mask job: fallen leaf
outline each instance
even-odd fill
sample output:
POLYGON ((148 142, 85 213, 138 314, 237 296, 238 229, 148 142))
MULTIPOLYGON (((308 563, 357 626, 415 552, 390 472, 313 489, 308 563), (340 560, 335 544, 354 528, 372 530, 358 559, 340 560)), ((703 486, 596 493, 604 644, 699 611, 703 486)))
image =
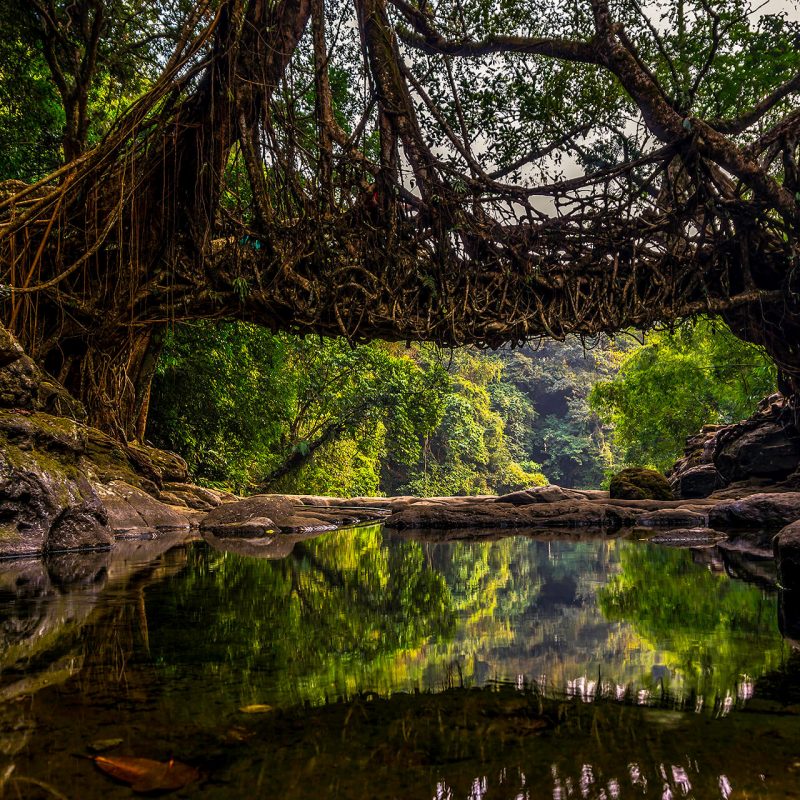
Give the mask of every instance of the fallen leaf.
POLYGON ((131 757, 108 757, 99 755, 91 757, 97 767, 118 780, 130 784, 132 789, 137 792, 163 791, 180 789, 200 778, 200 772, 195 768, 177 761, 161 762, 152 759, 131 757))
POLYGON ((96 740, 88 744, 88 749, 95 753, 100 753, 114 748, 122 744, 123 740, 122 738, 110 738, 108 739, 104 739, 96 740))
POLYGON ((273 707, 269 705, 263 704, 253 704, 245 706, 239 708, 239 711, 243 713, 252 714, 267 713, 272 711, 273 707))

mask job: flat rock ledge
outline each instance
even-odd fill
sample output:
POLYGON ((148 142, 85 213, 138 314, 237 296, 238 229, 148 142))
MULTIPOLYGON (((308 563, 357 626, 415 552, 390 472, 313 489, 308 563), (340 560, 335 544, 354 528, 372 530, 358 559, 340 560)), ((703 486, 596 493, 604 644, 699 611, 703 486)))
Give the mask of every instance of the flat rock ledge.
POLYGON ((682 500, 613 500, 606 491, 568 489, 555 486, 535 487, 501 496, 453 497, 376 497, 336 498, 307 495, 257 495, 241 499, 228 492, 194 486, 188 482, 186 463, 176 455, 147 447, 122 444, 83 423, 43 411, 0 408, 0 558, 111 548, 121 539, 152 539, 170 532, 197 532, 215 547, 262 557, 278 557, 291 551, 292 542, 279 537, 305 537, 354 525, 378 522, 395 531, 459 532, 460 537, 507 530, 613 533, 637 529, 650 536, 659 531, 692 531, 673 538, 672 544, 717 540, 717 531, 731 532, 757 549, 771 548, 774 533, 800 520, 800 491, 759 492, 741 497, 717 497, 682 500))

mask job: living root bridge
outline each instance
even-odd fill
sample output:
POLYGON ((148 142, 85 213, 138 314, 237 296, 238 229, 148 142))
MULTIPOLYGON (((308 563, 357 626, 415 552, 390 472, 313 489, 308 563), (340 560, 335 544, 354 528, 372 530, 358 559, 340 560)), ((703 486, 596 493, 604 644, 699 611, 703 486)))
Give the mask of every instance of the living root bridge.
POLYGON ((635 42, 602 0, 586 1, 587 28, 544 37, 485 35, 465 27, 454 38, 452 16, 398 0, 222 0, 214 6, 199 2, 188 16, 178 47, 161 75, 100 143, 34 186, 7 184, 0 196, 0 247, 3 318, 32 356, 86 404, 91 422, 125 440, 143 436, 150 383, 164 325, 187 319, 237 317, 292 331, 342 335, 353 341, 372 338, 496 346, 542 336, 611 332, 701 313, 721 314, 740 336, 764 345, 779 364, 784 392, 800 389, 800 182, 797 169, 800 113, 791 103, 800 88, 800 71, 780 75, 753 106, 723 120, 700 116, 696 101, 717 55, 728 46, 713 18, 697 35, 708 37, 706 59, 697 69, 691 91, 680 89, 660 35, 645 26, 635 42), (487 66, 469 67, 479 58, 503 58, 510 69, 521 60, 531 69, 557 61, 578 80, 607 82, 621 98, 618 105, 569 115, 529 151, 494 163, 490 147, 477 152, 474 142, 494 134, 468 106, 471 90, 491 73, 487 66), (578 177, 561 178, 552 161, 558 154, 585 166, 578 177), (635 114, 636 134, 618 130, 621 115, 635 114), (587 151, 593 144, 608 144, 602 157, 587 151), (347 88, 341 97, 333 89, 344 74, 347 88))
MULTIPOLYGON (((296 257, 273 253, 272 248, 218 239, 208 274, 212 309, 219 310, 220 298, 225 298, 225 315, 243 317, 282 330, 346 336, 351 342, 379 338, 387 340, 430 341, 453 346, 468 344, 495 347, 543 336, 561 338, 571 333, 590 336, 677 319, 699 313, 735 313, 742 307, 784 302, 782 291, 756 290, 725 294, 711 272, 698 272, 695 261, 652 250, 646 259, 647 242, 633 259, 629 236, 623 248, 604 252, 587 245, 588 236, 579 235, 571 245, 569 228, 554 225, 546 233, 525 226, 500 232, 493 246, 493 256, 479 262, 464 255, 450 259, 445 270, 411 219, 396 225, 394 240, 388 250, 382 231, 344 229, 336 222, 297 223, 272 240, 306 242, 305 252, 296 257), (548 252, 561 250, 562 264, 547 264, 548 252)), ((710 249, 699 257, 709 263, 721 261, 710 249)))

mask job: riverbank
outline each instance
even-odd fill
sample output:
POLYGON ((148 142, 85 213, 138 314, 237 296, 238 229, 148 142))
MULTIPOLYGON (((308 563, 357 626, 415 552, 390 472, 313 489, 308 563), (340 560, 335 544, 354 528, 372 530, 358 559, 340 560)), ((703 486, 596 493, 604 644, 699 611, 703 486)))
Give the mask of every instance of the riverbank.
POLYGON ((257 495, 246 498, 189 483, 186 465, 179 456, 149 447, 122 444, 82 422, 36 410, 0 409, 0 557, 28 556, 42 553, 111 548, 118 539, 154 538, 168 531, 196 529, 220 539, 255 539, 269 535, 307 535, 376 520, 396 530, 474 531, 484 529, 594 530, 608 534, 628 529, 656 530, 671 540, 712 541, 728 537, 757 550, 769 551, 776 533, 800 520, 800 493, 785 483, 765 491, 763 481, 721 488, 707 496, 668 500, 612 498, 606 491, 569 489, 548 485, 501 496, 455 497, 371 497, 339 498, 304 495, 257 495))

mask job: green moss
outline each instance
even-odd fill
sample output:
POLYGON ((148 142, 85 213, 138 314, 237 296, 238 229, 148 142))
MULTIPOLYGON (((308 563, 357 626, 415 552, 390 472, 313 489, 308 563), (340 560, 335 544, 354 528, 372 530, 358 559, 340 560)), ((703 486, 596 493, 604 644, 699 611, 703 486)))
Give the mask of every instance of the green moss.
POLYGON ((611 499, 626 499, 637 500, 642 499, 673 500, 674 498, 670 485, 662 474, 654 470, 641 468, 628 468, 620 472, 611 479, 609 488, 611 499))

